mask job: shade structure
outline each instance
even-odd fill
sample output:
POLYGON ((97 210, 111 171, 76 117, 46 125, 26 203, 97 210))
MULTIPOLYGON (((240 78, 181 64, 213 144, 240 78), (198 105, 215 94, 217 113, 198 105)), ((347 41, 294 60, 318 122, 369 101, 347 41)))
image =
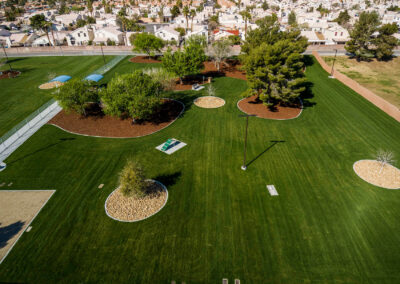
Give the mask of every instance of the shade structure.
POLYGON ((88 75, 84 80, 87 80, 97 82, 101 80, 104 76, 103 76, 99 74, 90 74, 92 75, 88 75))
POLYGON ((53 81, 61 82, 65 82, 71 79, 73 77, 66 75, 61 75, 51 80, 50 82, 55 82, 53 81))

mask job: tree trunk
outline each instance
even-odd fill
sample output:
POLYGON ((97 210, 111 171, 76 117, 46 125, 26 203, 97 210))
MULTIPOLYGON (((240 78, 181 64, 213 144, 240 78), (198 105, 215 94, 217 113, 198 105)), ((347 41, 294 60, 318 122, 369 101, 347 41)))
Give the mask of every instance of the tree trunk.
POLYGON ((183 81, 181 76, 180 78, 179 76, 180 84, 183 85, 183 81))

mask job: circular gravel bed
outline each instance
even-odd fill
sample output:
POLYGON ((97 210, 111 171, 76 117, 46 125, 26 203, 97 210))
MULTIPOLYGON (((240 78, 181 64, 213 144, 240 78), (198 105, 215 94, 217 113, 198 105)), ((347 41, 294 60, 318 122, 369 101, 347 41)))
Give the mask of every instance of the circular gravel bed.
POLYGON ((123 222, 134 222, 143 220, 150 217, 160 211, 166 204, 168 197, 168 192, 166 187, 160 182, 153 180, 148 180, 149 184, 148 194, 144 198, 130 197, 124 197, 118 188, 109 195, 105 203, 105 210, 107 215, 112 219, 123 222))
POLYGON ((153 119, 139 123, 132 124, 131 118, 121 119, 117 117, 112 117, 104 114, 101 109, 87 111, 92 114, 84 117, 74 112, 67 113, 63 110, 54 117, 48 123, 56 126, 70 133, 88 136, 111 138, 129 138, 140 137, 152 134, 163 129, 171 124, 181 115, 184 110, 184 106, 181 102, 171 99, 164 99, 164 102, 161 107, 159 112, 155 113, 153 119))
POLYGON ((382 169, 381 163, 375 160, 361 160, 354 163, 353 168, 356 174, 361 178, 367 182, 376 186, 389 189, 400 189, 400 170, 392 165, 385 165, 382 169))
POLYGON ((225 100, 224 100, 221 98, 213 96, 203 96, 205 97, 200 97, 194 100, 194 104, 199 107, 204 108, 217 108, 221 107, 225 104, 225 100))
POLYGON ((252 97, 245 98, 241 100, 237 103, 238 108, 243 112, 249 114, 254 114, 259 118, 279 120, 285 120, 297 118, 301 114, 302 110, 302 105, 300 99, 298 104, 291 107, 278 105, 272 110, 263 104, 262 101, 256 100, 257 96, 250 96, 252 97))
POLYGON ((60 82, 59 82, 53 81, 55 82, 50 82, 42 84, 38 87, 41 89, 50 89, 64 85, 64 83, 60 82))

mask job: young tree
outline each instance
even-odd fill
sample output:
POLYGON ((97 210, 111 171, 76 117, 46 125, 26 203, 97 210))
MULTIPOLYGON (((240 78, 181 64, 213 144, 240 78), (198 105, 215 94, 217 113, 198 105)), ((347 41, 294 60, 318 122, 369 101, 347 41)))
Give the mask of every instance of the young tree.
POLYGON ((389 165, 395 162, 393 152, 389 151, 379 150, 376 157, 376 160, 380 163, 381 167, 379 173, 380 174, 385 166, 389 164, 389 165))
POLYGON ((209 52, 212 57, 214 60, 215 64, 217 67, 218 71, 220 71, 220 65, 222 61, 230 56, 232 51, 231 46, 231 41, 228 39, 224 39, 216 41, 210 46, 210 48, 209 52))
POLYGON ((359 60, 367 60, 374 57, 374 51, 370 49, 372 42, 372 36, 377 30, 380 23, 379 16, 375 11, 370 13, 368 12, 361 12, 359 19, 355 24, 353 29, 350 33, 350 40, 346 43, 345 48, 348 52, 352 53, 359 60))
POLYGON ((146 33, 139 33, 141 34, 137 34, 133 43, 135 47, 134 50, 135 51, 145 52, 150 57, 154 56, 156 51, 159 52, 161 51, 165 44, 163 40, 159 38, 154 35, 146 33))
POLYGON ((297 20, 296 13, 293 11, 292 10, 288 16, 288 24, 292 27, 297 27, 297 20))
POLYGON ((168 71, 163 68, 149 68, 151 69, 146 69, 145 68, 144 73, 150 76, 155 81, 160 83, 164 91, 168 91, 173 90, 174 85, 176 76, 172 73, 168 71))
POLYGON ((63 85, 59 88, 53 93, 53 97, 57 100, 61 107, 67 111, 71 110, 85 116, 87 115, 86 110, 88 103, 94 102, 98 102, 98 97, 97 92, 91 86, 90 82, 86 80, 72 79, 63 85))
POLYGON ((182 77, 189 75, 199 74, 204 66, 203 63, 206 59, 205 50, 204 52, 205 41, 204 37, 199 37, 191 36, 186 42, 183 48, 178 50, 174 52, 170 49, 164 54, 162 61, 163 66, 166 70, 175 74, 179 77, 181 85, 183 84, 182 77))
POLYGON ((145 178, 145 172, 142 167, 139 163, 132 160, 128 160, 124 167, 119 175, 119 182, 120 186, 119 188, 124 197, 145 197, 146 191, 148 184, 145 178))
POLYGON ((299 30, 280 31, 276 16, 265 19, 259 22, 259 28, 251 31, 244 45, 244 54, 240 56, 248 81, 249 88, 244 95, 249 96, 256 95, 265 105, 272 106, 279 103, 288 104, 294 103, 299 96, 305 89, 304 85, 306 80, 302 71, 304 65, 302 53, 304 52, 307 46, 307 39, 301 37, 299 30))
POLYGON ((209 84, 206 89, 206 92, 207 96, 215 96, 216 92, 216 91, 215 87, 211 84, 209 84))
POLYGON ((153 114, 162 103, 160 98, 162 87, 160 83, 153 80, 149 75, 145 74, 141 71, 135 71, 134 73, 121 75, 113 78, 108 84, 106 89, 105 87, 100 94, 104 107, 104 113, 114 116, 119 116, 128 115, 134 120, 132 121, 150 119, 153 114))

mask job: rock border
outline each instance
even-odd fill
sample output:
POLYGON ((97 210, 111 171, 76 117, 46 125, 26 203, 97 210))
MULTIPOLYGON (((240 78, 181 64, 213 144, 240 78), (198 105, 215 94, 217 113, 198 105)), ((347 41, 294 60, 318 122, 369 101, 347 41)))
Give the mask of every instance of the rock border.
MULTIPOLYGON (((301 106, 299 114, 295 117, 292 118, 282 119, 265 118, 257 116, 256 117, 261 119, 270 120, 275 120, 279 121, 292 120, 297 118, 302 114, 303 110, 303 103, 301 99, 299 97, 299 99, 301 106)), ((245 98, 241 99, 237 102, 237 108, 242 112, 246 114, 250 114, 246 112, 239 107, 239 103, 243 100, 247 99, 245 98)))
POLYGON ((223 99, 219 97, 215 96, 203 96, 196 98, 193 102, 193 104, 200 108, 207 109, 216 109, 222 107, 226 104, 226 101, 223 99), (196 104, 196 101, 202 98, 206 98, 208 97, 215 98, 219 99, 223 101, 223 104, 220 106, 208 108, 200 106, 196 104))
MULTIPOLYGON (((355 168, 355 165, 360 162, 365 161, 375 161, 377 160, 365 159, 361 159, 363 160, 359 160, 353 163, 353 170, 358 177, 369 184, 380 188, 391 190, 400 190, 400 187, 396 188, 390 188, 381 186, 370 182, 366 180, 358 174, 355 168)), ((394 165, 388 165, 390 166, 400 171, 398 168, 393 166, 394 165)))
POLYGON ((46 123, 49 125, 59 128, 59 129, 71 134, 88 137, 100 138, 119 139, 131 139, 145 137, 154 134, 163 130, 167 128, 171 125, 182 115, 185 110, 185 104, 180 101, 174 99, 166 98, 161 98, 163 99, 172 100, 177 102, 181 104, 183 108, 182 107, 182 111, 177 115, 177 117, 173 120, 166 126, 154 132, 144 135, 132 137, 118 137, 100 136, 90 135, 78 133, 73 132, 65 129, 55 124, 51 123, 46 123))
POLYGON ((166 193, 166 199, 163 205, 155 212, 151 215, 141 219, 129 221, 123 220, 118 219, 110 215, 107 209, 107 202, 110 197, 115 191, 119 189, 119 187, 118 187, 109 194, 104 204, 104 208, 107 216, 116 221, 127 223, 132 223, 142 221, 147 219, 153 216, 162 210, 165 206, 168 200, 169 194, 166 186, 160 182, 156 180, 150 179, 146 179, 146 181, 152 181, 160 185, 166 193))

